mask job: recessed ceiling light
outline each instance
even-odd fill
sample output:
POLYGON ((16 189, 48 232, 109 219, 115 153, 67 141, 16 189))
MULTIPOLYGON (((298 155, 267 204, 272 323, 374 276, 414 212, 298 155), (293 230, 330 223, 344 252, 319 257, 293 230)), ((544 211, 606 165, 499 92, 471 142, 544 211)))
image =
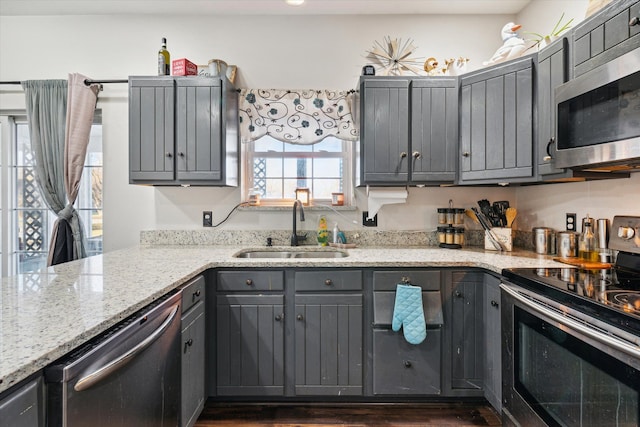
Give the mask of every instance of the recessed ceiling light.
POLYGON ((305 0, 285 0, 288 5, 295 6, 299 6, 303 4, 305 0))

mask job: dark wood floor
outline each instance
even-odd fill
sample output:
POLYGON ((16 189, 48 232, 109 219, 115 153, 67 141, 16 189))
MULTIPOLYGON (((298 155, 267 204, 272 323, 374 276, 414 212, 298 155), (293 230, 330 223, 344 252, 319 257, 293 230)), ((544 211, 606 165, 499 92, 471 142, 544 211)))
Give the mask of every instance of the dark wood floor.
POLYGON ((194 427, 247 426, 296 427, 347 426, 351 427, 380 426, 409 427, 492 426, 501 426, 499 415, 488 405, 474 404, 392 404, 352 405, 312 405, 308 406, 288 405, 229 405, 208 403, 194 427))

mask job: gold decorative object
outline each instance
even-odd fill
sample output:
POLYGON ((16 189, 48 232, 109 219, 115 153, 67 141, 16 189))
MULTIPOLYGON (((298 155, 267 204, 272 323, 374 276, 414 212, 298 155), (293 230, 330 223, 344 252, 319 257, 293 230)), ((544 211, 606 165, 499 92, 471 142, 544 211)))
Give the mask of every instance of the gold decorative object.
POLYGON ((375 74, 384 76, 393 75, 403 75, 406 71, 419 75, 422 70, 420 69, 421 62, 416 58, 411 57, 416 48, 413 44, 413 40, 409 39, 405 41, 401 39, 392 39, 387 35, 382 42, 376 41, 372 49, 368 51, 367 57, 371 59, 381 70, 375 74))

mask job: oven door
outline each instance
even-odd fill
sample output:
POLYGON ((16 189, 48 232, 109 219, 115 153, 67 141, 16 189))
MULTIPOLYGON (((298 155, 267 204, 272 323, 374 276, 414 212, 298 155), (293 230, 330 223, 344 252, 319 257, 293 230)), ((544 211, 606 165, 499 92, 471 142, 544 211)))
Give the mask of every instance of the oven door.
POLYGON ((640 420, 640 338, 590 320, 586 322, 580 313, 512 284, 502 283, 503 367, 503 423, 507 425, 544 426, 639 426, 640 420))

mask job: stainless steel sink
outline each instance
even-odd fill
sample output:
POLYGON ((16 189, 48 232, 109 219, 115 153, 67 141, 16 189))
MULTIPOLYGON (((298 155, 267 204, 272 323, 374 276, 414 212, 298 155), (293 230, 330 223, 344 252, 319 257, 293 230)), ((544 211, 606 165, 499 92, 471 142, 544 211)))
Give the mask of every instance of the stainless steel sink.
POLYGON ((348 253, 342 251, 330 250, 261 250, 244 250, 234 255, 234 257, 241 258, 266 258, 277 259, 282 258, 286 259, 291 258, 338 258, 347 257, 348 253))

